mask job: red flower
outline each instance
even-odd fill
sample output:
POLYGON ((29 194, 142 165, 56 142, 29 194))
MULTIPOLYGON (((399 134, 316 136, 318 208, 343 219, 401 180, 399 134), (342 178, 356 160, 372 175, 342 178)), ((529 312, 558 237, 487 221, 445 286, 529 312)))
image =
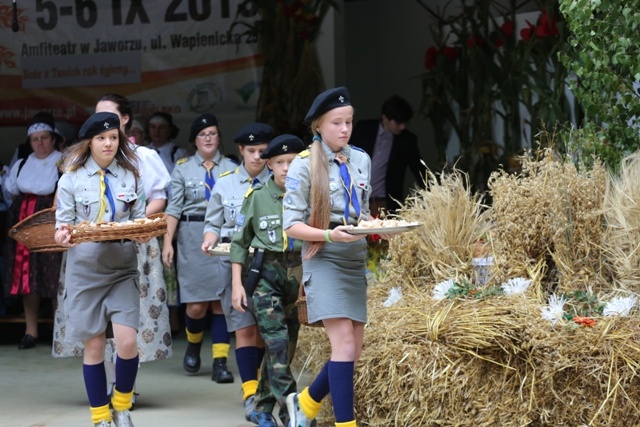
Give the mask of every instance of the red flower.
POLYGON ((431 70, 435 68, 436 66, 436 58, 439 52, 439 50, 434 46, 432 46, 427 49, 425 56, 425 60, 424 65, 427 70, 431 70))
POLYGON ((502 24, 501 29, 501 31, 505 39, 509 39, 513 36, 515 28, 514 24, 511 20, 507 20, 502 24))
POLYGON ((536 27, 527 20, 528 21, 524 21, 527 23, 528 27, 523 29, 520 31, 520 35, 523 40, 527 42, 531 39, 534 34, 535 29, 536 27))
POLYGON ((556 17, 554 16, 550 23, 549 18, 547 11, 543 11, 538 21, 538 24, 536 28, 536 37, 559 36, 559 31, 556 24, 556 17))
POLYGON ((442 50, 441 52, 449 61, 453 62, 460 56, 460 52, 458 48, 453 47, 449 46, 445 46, 442 50))
POLYGON ((469 37, 466 42, 467 47, 472 48, 476 47, 483 48, 485 45, 485 41, 479 36, 475 35, 469 37))

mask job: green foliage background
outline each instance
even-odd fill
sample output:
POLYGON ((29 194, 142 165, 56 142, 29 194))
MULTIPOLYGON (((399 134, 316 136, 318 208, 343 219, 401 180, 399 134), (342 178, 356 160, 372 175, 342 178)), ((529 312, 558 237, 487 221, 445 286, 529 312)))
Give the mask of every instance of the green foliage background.
POLYGON ((569 132, 568 149, 573 153, 587 160, 596 155, 615 170, 622 158, 640 148, 640 134, 638 126, 640 119, 640 98, 632 83, 640 80, 640 59, 638 55, 640 47, 640 0, 559 0, 559 7, 566 20, 570 32, 567 49, 559 53, 560 60, 574 75, 569 84, 584 112, 582 129, 569 132))

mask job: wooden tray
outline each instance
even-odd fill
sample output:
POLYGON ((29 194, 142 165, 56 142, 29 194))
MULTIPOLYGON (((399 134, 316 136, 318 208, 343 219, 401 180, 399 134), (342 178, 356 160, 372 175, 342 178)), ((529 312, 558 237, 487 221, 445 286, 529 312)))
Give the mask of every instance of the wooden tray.
POLYGON ((66 251, 65 247, 58 245, 54 238, 55 234, 55 214, 56 208, 53 207, 39 211, 24 219, 10 228, 8 235, 12 238, 21 243, 32 252, 59 252, 66 251))
POLYGON ((125 239, 150 238, 165 234, 167 229, 166 217, 164 213, 156 213, 147 218, 134 220, 125 222, 114 222, 90 223, 85 221, 75 226, 69 226, 71 234, 71 243, 94 242, 125 239))

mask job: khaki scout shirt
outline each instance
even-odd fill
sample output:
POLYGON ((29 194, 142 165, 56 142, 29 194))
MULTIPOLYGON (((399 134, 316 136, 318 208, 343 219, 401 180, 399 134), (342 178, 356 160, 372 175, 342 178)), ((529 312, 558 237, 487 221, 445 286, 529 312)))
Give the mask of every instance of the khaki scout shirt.
MULTIPOLYGON (((174 217, 180 220, 181 215, 204 215, 206 211, 208 202, 205 197, 205 181, 206 169, 203 164, 204 159, 197 151, 194 155, 180 160, 176 164, 171 176, 170 191, 171 196, 166 209, 166 214, 174 217)), ((220 175, 226 172, 234 169, 237 165, 231 160, 223 156, 218 151, 212 160, 214 163, 213 172, 213 176, 217 178, 215 187, 220 175)))
MULTIPOLYGON (((103 196, 100 187, 101 168, 91 156, 84 165, 73 171, 68 171, 63 174, 58 183, 57 207, 56 212, 56 228, 63 224, 69 224, 76 225, 83 221, 96 222, 111 222, 111 206, 105 198, 105 212, 102 218, 97 218, 103 196)), ((145 200, 142 182, 130 171, 123 168, 114 160, 108 167, 107 179, 116 207, 115 222, 121 222, 145 217, 145 200)))
MULTIPOLYGON (((249 193, 244 202, 236 223, 235 231, 232 240, 230 258, 231 262, 244 264, 246 260, 249 246, 257 249, 261 248, 274 252, 283 252, 290 251, 289 240, 284 231, 282 224, 283 207, 282 202, 284 192, 275 183, 272 176, 264 186, 249 193)), ((293 238, 293 251, 300 251, 302 247, 302 241, 293 238)))
POLYGON ((233 172, 220 177, 214 187, 211 195, 211 199, 206 211, 204 233, 209 232, 213 232, 217 234, 220 239, 231 237, 235 227, 237 218, 240 212, 245 196, 250 188, 256 189, 263 185, 270 177, 270 172, 266 166, 260 174, 254 179, 251 178, 243 165, 239 165, 233 172))
MULTIPOLYGON (((283 218, 285 230, 297 223, 308 223, 311 212, 310 200, 311 196, 311 155, 309 150, 305 150, 298 155, 290 165, 285 184, 286 190, 284 201, 284 213, 283 218)), ((370 157, 363 150, 347 144, 341 151, 346 158, 352 181, 355 184, 361 210, 359 219, 352 205, 350 204, 348 225, 356 225, 360 219, 365 220, 369 217, 369 199, 371 191, 370 185, 371 163, 370 157)), ((334 160, 336 156, 324 142, 313 142, 320 144, 327 157, 329 164, 330 222, 343 224, 346 198, 340 175, 340 166, 334 160)))

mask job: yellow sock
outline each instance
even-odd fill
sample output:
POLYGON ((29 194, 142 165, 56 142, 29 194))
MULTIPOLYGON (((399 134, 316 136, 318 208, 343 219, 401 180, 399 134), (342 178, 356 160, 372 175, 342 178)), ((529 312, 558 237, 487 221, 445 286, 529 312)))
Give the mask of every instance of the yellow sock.
POLYGON ((112 399, 112 405, 115 411, 122 411, 130 409, 132 405, 131 401, 134 391, 127 393, 123 393, 114 388, 112 399))
POLYGON ((112 421, 112 417, 110 409, 108 404, 100 407, 90 407, 92 423, 96 424, 103 420, 110 422, 112 421))
POLYGON ((340 423, 336 422, 335 425, 337 427, 357 427, 356 422, 354 419, 353 421, 351 421, 340 423))
POLYGON ((309 419, 315 419, 320 411, 321 406, 321 402, 316 402, 310 395, 307 387, 299 394, 298 398, 300 406, 305 415, 309 419))
POLYGON ((258 381, 256 380, 250 380, 243 383, 242 384, 243 396, 243 400, 245 400, 252 395, 256 393, 258 385, 258 381))
POLYGON ((226 358, 228 357, 230 345, 225 343, 217 343, 212 345, 212 354, 214 359, 217 358, 226 358))
POLYGON ((185 328, 186 333, 188 342, 191 343, 195 344, 199 343, 203 340, 203 336, 204 332, 202 331, 198 333, 193 333, 189 332, 189 330, 185 328))

